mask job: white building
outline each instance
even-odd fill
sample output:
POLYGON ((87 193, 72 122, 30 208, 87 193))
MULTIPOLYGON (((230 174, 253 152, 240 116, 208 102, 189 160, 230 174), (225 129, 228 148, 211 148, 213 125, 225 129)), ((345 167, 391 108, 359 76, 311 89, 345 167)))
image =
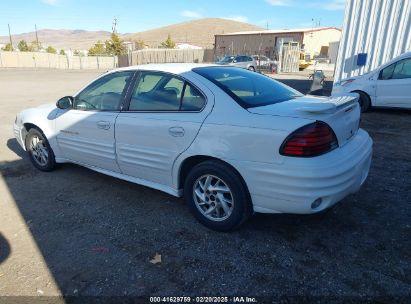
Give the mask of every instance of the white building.
POLYGON ((364 74, 374 69, 397 56, 411 49, 411 0, 347 0, 346 3, 344 22, 337 60, 334 80, 335 82, 348 77, 364 74))

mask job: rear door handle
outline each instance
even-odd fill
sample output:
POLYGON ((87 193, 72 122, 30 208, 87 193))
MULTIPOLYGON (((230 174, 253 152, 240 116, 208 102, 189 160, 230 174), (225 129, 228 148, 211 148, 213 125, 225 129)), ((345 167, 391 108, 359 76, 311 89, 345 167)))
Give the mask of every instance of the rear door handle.
POLYGON ((169 133, 171 136, 178 137, 183 137, 185 135, 185 131, 184 128, 180 127, 173 127, 169 128, 169 133))
POLYGON ((110 122, 106 121, 99 121, 97 122, 97 126, 100 130, 101 129, 107 130, 110 129, 110 122))

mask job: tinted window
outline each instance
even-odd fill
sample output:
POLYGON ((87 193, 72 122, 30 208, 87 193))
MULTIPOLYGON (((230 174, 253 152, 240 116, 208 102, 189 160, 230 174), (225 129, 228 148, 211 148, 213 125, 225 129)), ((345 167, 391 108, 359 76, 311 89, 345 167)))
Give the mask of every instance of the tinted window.
POLYGON ((129 110, 134 111, 197 111, 202 109, 205 103, 205 99, 198 90, 180 78, 167 73, 155 72, 141 72, 134 89, 133 92, 130 103, 129 110))
POLYGON ((184 90, 184 97, 183 95, 181 110, 184 111, 199 111, 204 107, 205 103, 205 99, 201 93, 194 87, 186 82, 186 86, 184 90))
POLYGON ((302 94, 295 90, 269 77, 243 69, 230 67, 205 67, 203 68, 196 68, 192 70, 199 74, 212 82, 218 86, 229 95, 243 107, 246 108, 262 106, 281 102, 292 99, 295 97, 302 96, 302 94))
POLYGON ((395 68, 392 75, 392 79, 398 79, 411 78, 411 58, 409 59, 402 60, 396 63, 395 68))
POLYGON ((113 111, 120 110, 122 99, 124 89, 132 77, 134 72, 130 71, 123 72, 118 72, 109 74, 98 79, 77 95, 74 100, 74 108, 80 110, 92 110, 113 111))
POLYGON ((395 64, 393 64, 383 69, 380 73, 380 79, 383 80, 391 79, 392 78, 393 72, 395 68, 395 64))

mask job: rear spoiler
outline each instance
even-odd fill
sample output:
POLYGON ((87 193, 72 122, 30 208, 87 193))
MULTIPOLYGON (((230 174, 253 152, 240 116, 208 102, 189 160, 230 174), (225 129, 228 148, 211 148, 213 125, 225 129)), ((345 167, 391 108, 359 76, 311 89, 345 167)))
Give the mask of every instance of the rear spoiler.
POLYGON ((355 93, 348 93, 344 94, 337 94, 330 97, 323 102, 307 104, 308 105, 297 108, 297 110, 302 112, 317 113, 334 113, 342 108, 346 108, 349 106, 357 103, 359 98, 359 94, 355 93))

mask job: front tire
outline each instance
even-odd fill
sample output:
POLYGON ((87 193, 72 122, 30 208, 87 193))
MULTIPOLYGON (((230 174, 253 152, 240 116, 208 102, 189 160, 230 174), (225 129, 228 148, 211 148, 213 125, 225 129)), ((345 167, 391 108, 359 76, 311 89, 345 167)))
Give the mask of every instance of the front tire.
POLYGON ((359 94, 360 95, 359 102, 361 110, 362 113, 366 112, 370 109, 371 103, 370 98, 365 92, 359 91, 354 91, 354 92, 359 94))
POLYGON ((251 66, 247 69, 253 72, 255 72, 255 68, 252 66, 251 66))
POLYGON ((221 231, 229 231, 237 228, 249 218, 252 213, 252 210, 249 193, 240 175, 230 167, 222 162, 212 160, 206 161, 195 166, 188 175, 185 181, 184 188, 184 197, 186 202, 194 216, 204 225, 212 230, 221 231))
POLYGON ((44 134, 38 129, 34 128, 31 128, 28 133, 25 139, 25 143, 27 152, 32 163, 36 168, 42 171, 52 171, 56 166, 55 158, 53 150, 52 150, 48 141, 44 134))

